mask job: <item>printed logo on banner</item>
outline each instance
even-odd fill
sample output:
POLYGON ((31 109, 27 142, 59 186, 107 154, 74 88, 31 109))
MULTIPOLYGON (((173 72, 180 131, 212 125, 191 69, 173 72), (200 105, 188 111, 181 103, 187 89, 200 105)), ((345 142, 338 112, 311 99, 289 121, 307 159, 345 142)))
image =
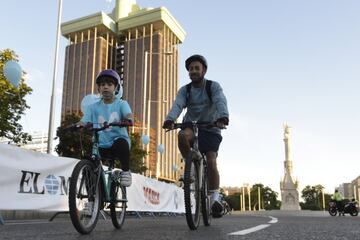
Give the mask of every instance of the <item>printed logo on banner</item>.
POLYGON ((56 176, 51 174, 46 177, 43 182, 38 182, 41 173, 33 172, 31 171, 21 170, 22 174, 20 181, 19 189, 18 193, 39 194, 43 194, 47 193, 51 195, 68 195, 68 189, 70 180, 70 176, 67 180, 64 176, 56 176), (45 191, 46 188, 46 193, 45 191))
POLYGON ((160 204, 160 193, 148 187, 143 187, 143 190, 145 198, 146 199, 152 204, 156 205, 160 204))

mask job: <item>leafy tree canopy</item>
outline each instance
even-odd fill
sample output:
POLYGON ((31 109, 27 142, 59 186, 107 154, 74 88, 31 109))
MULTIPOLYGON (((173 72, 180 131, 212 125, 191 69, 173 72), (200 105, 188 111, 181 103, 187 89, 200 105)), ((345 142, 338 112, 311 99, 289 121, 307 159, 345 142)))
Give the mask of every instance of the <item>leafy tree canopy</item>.
POLYGON ((330 197, 326 194, 322 195, 322 191, 324 191, 324 187, 319 184, 314 186, 307 185, 301 192, 301 196, 304 200, 304 202, 300 203, 302 209, 315 210, 319 210, 323 209, 323 197, 324 195, 325 205, 326 208, 328 201, 330 197))
POLYGON ((18 57, 13 50, 6 49, 4 50, 0 50, 0 138, 5 138, 14 143, 25 143, 31 140, 31 136, 27 133, 23 132, 23 128, 19 122, 26 109, 27 108, 31 108, 26 104, 25 97, 26 95, 31 94, 32 90, 29 86, 24 83, 24 78, 21 79, 18 88, 15 87, 5 78, 3 70, 5 63, 10 60, 18 61, 18 57))

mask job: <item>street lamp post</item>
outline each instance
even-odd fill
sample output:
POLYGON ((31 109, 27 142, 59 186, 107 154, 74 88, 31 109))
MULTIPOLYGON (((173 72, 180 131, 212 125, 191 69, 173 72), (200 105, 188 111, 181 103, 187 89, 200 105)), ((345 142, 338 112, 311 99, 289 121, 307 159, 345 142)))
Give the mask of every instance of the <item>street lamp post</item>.
POLYGON ((58 19, 57 28, 56 45, 55 50, 54 65, 53 78, 52 89, 50 107, 49 125, 48 134, 47 153, 51 154, 53 146, 52 147, 53 139, 53 128, 54 116, 55 108, 54 110, 55 100, 55 89, 56 87, 57 69, 58 54, 59 48, 60 28, 61 22, 62 2, 62 0, 59 0, 58 11, 58 19))
POLYGON ((250 187, 249 186, 247 187, 248 193, 249 207, 249 211, 251 211, 251 200, 250 191, 250 187))
MULTIPOLYGON (((159 102, 155 100, 151 100, 150 90, 149 92, 149 96, 147 96, 147 82, 148 56, 151 55, 164 55, 168 56, 174 54, 171 52, 150 52, 147 50, 145 51, 144 60, 144 94, 143 105, 142 124, 143 134, 145 134, 145 129, 148 136, 150 137, 150 124, 151 104, 153 102, 159 102), (147 106, 147 122, 146 120, 147 127, 145 127, 145 126, 146 104, 147 106)), ((149 154, 144 158, 144 164, 145 162, 147 168, 149 169, 149 154)), ((146 147, 146 151, 149 152, 149 143, 146 147)), ((166 100, 160 101, 166 104, 167 100, 166 100)), ((151 86, 149 82, 149 89, 151 89, 151 86)))
POLYGON ((258 185, 258 210, 260 211, 261 207, 260 198, 261 200, 260 195, 260 188, 258 185))
POLYGON ((322 199, 323 211, 325 211, 325 204, 324 191, 324 187, 322 190, 322 199))
POLYGON ((242 196, 241 191, 240 189, 239 200, 239 211, 242 211, 242 196))
POLYGON ((242 199, 243 197, 242 201, 242 205, 243 203, 242 207, 244 211, 246 211, 245 206, 245 196, 244 187, 242 187, 242 199))

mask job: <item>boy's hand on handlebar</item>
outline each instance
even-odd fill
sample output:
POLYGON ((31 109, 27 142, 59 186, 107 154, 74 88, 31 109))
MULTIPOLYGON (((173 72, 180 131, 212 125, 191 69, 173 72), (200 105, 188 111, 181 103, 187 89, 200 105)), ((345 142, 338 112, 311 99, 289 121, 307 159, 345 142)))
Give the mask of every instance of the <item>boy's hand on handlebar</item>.
POLYGON ((174 127, 174 121, 170 120, 165 120, 162 127, 164 129, 168 129, 172 130, 174 127))

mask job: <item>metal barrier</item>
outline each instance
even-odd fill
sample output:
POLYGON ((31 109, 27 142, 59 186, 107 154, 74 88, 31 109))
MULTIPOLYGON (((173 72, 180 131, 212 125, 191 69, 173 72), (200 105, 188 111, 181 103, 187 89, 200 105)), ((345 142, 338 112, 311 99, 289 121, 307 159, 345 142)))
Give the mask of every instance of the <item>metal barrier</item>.
POLYGON ((5 223, 5 222, 0 212, 0 225, 4 225, 5 223))

